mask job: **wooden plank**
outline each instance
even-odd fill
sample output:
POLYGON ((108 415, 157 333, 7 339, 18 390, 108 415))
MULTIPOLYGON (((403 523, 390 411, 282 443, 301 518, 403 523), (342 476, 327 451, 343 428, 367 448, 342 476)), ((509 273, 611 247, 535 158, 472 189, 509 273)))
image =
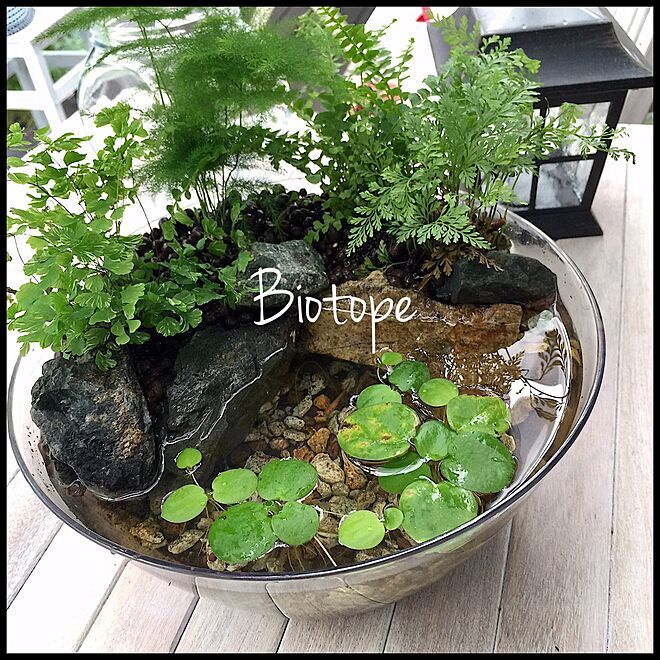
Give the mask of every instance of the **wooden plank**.
POLYGON ((288 620, 284 616, 262 614, 258 611, 250 612, 243 609, 233 608, 220 605, 212 599, 201 596, 176 649, 175 653, 242 653, 246 652, 267 653, 274 653, 277 649, 288 620))
POLYGON ((284 633, 278 652, 283 653, 381 653, 385 644, 394 606, 389 605, 360 615, 314 620, 290 620, 284 633))
POLYGON ((590 652, 603 652, 606 644, 610 534, 618 346, 624 205, 625 162, 609 161, 606 167, 594 205, 594 212, 604 231, 604 236, 564 240, 559 244, 576 262, 587 278, 599 303, 606 327, 607 357, 604 380, 598 400, 587 425, 569 452, 548 477, 542 482, 513 522, 511 547, 507 561, 496 650, 500 652, 590 652))
POLYGON ((57 535, 12 604, 7 614, 8 652, 70 652, 75 651, 124 564, 124 560, 90 541, 66 525, 57 535), (35 634, 35 621, 38 621, 38 634, 35 634))
POLYGON ((610 595, 609 650, 615 652, 651 652, 653 648, 652 614, 653 610, 652 584, 653 532, 652 478, 653 444, 652 423, 653 401, 653 375, 650 367, 653 357, 652 278, 653 126, 633 126, 630 131, 637 157, 637 165, 629 165, 627 181, 627 195, 623 271, 623 297, 621 311, 618 410, 614 480, 614 498, 610 595))
POLYGON ((492 653, 496 630, 498 609, 511 526, 507 525, 489 542, 455 570, 443 578, 436 584, 397 603, 385 648, 385 653, 440 653, 444 652, 471 653, 492 653), (432 631, 432 634, 419 634, 421 621, 425 631, 432 631))
POLYGON ((62 525, 61 521, 40 502, 21 474, 17 474, 7 486, 7 546, 9 550, 7 560, 7 608, 10 605, 62 525))
POLYGON ((197 595, 192 585, 178 580, 174 574, 170 579, 156 574, 136 563, 130 563, 124 570, 80 647, 80 653, 128 652, 132 653, 147 652, 171 652, 176 645, 197 601, 197 595))

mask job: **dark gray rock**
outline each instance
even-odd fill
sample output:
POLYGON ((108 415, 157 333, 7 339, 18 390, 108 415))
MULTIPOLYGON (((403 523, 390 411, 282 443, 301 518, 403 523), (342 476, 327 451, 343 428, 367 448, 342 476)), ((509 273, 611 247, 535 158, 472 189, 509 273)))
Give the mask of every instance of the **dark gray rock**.
POLYGON ((434 296, 438 301, 455 304, 483 304, 512 303, 524 305, 537 302, 542 303, 553 300, 556 295, 556 275, 539 261, 529 257, 498 251, 488 252, 488 258, 503 269, 498 270, 480 263, 476 260, 461 259, 455 263, 451 274, 440 288, 436 289, 434 296))
POLYGON ((218 460, 233 450, 245 437, 255 422, 259 408, 279 387, 279 379, 288 367, 292 354, 293 319, 289 317, 264 326, 250 325, 228 331, 218 327, 210 327, 197 332, 179 352, 175 365, 175 379, 168 389, 168 432, 165 450, 165 468, 173 472, 175 456, 185 447, 196 447, 201 451, 204 458, 196 474, 202 481, 213 475, 218 460))
POLYGON ((42 375, 33 386, 31 416, 54 457, 72 468, 80 480, 93 492, 105 497, 115 497, 147 489, 155 479, 159 464, 152 424, 145 399, 128 356, 124 352, 117 354, 117 366, 106 372, 99 371, 91 356, 66 360, 59 356, 43 364, 42 375))
MULTIPOLYGON (((277 287, 279 289, 284 289, 300 295, 313 295, 327 288, 329 284, 323 262, 318 252, 302 240, 293 240, 277 244, 256 242, 249 247, 254 258, 248 265, 246 272, 239 277, 239 282, 244 282, 258 291, 259 285, 259 278, 248 279, 261 268, 278 268, 282 275, 277 287)), ((285 304, 290 298, 284 294, 274 294, 263 299, 264 309, 285 304)), ((276 277, 274 273, 263 273, 263 286, 264 292, 275 283, 276 277)), ((259 303, 254 301, 254 294, 248 294, 242 303, 244 307, 259 308, 259 303)))

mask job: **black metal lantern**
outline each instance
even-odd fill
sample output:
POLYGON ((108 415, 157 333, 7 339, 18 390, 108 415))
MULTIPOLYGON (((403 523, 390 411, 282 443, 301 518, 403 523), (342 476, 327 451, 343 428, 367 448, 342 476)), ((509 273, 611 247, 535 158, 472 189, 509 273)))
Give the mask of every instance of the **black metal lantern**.
MULTIPOLYGON (((453 14, 456 19, 467 16, 470 29, 478 20, 482 39, 494 35, 511 38, 511 48, 522 48, 528 56, 542 61, 538 76, 541 98, 534 108, 544 117, 555 112, 563 102, 577 103, 582 109, 582 121, 586 129, 595 126, 616 128, 628 90, 653 86, 652 74, 635 45, 604 8, 503 8, 462 7, 453 14)), ((526 205, 511 208, 554 238, 602 235, 602 230, 592 215, 591 206, 606 159, 605 152, 592 152, 584 159, 577 150, 569 148, 557 151, 538 163, 538 176, 520 177, 515 189, 526 205)), ((449 47, 444 41, 440 30, 429 25, 429 36, 436 66, 439 71, 449 55, 449 47)))

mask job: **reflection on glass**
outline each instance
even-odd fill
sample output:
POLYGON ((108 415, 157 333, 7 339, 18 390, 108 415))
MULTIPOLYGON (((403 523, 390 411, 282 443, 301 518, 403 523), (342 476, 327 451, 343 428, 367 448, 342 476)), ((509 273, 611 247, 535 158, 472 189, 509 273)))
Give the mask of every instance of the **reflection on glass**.
MULTIPOLYGON (((609 112, 610 102, 597 102, 599 103, 581 104, 578 106, 582 113, 579 121, 580 125, 579 133, 582 135, 590 135, 594 130, 599 133, 604 129, 607 116, 609 112)), ((577 142, 574 141, 551 153, 550 156, 580 155, 580 150, 577 142)), ((559 107, 551 107, 548 113, 548 117, 556 117, 559 111, 559 107)), ((596 152, 590 149, 589 154, 596 152)))
POLYGON ((539 167, 539 177, 536 201, 536 208, 557 208, 579 206, 582 201, 586 184, 593 164, 593 160, 581 160, 568 162, 544 164, 539 167))

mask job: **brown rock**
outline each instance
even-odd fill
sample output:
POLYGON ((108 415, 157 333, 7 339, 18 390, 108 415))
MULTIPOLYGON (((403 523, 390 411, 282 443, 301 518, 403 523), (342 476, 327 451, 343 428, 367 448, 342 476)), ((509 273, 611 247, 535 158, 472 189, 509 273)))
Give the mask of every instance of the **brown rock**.
POLYGON ((307 443, 312 450, 317 454, 324 453, 326 450, 329 438, 330 438, 330 431, 326 428, 320 428, 314 433, 307 443))
POLYGON ((284 438, 277 438, 272 440, 270 444, 271 448, 278 451, 287 450, 289 442, 284 438))
POLYGON ((355 490, 363 488, 367 484, 367 479, 366 475, 349 461, 344 458, 344 466, 343 466, 346 477, 346 483, 350 490, 355 490))
MULTIPOLYGON (((363 280, 347 282, 337 287, 337 296, 353 296, 369 302, 370 295, 376 304, 389 297, 395 304, 404 297, 410 298, 411 303, 404 313, 405 317, 415 314, 409 322, 399 322, 393 314, 376 325, 376 351, 386 348, 406 354, 422 348, 429 353, 445 353, 454 349, 482 354, 490 353, 513 344, 518 336, 522 313, 520 305, 500 304, 488 306, 442 304, 414 291, 390 286, 381 271, 375 271, 363 280)), ((337 317, 347 321, 342 325, 336 325, 332 309, 324 309, 316 322, 306 325, 300 337, 300 346, 306 350, 361 364, 373 364, 371 318, 368 314, 359 322, 352 321, 345 300, 337 303, 337 317)))
POLYGON ((293 452, 293 457, 297 459, 309 462, 314 458, 314 453, 306 446, 302 446, 294 449, 293 452))
POLYGON ((333 437, 329 440, 326 452, 333 460, 337 459, 340 455, 341 449, 336 438, 333 437))
POLYGON ((344 473, 340 466, 332 460, 328 454, 322 453, 317 455, 312 459, 311 463, 317 470, 319 478, 327 483, 332 484, 338 483, 344 481, 344 473))
POLYGON ((331 402, 328 396, 322 394, 314 398, 313 403, 316 408, 321 411, 325 411, 327 409, 331 402))

